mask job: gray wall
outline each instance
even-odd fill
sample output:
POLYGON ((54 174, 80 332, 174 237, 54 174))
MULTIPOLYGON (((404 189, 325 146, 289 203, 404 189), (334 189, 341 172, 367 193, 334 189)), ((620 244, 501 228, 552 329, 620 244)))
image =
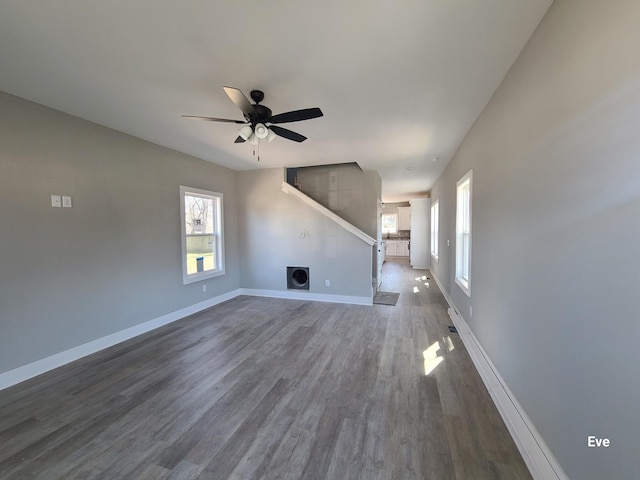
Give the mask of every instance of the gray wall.
POLYGON ((357 166, 350 164, 340 164, 317 167, 297 168, 297 180, 303 192, 334 212, 347 221, 372 237, 377 239, 377 200, 381 198, 381 180, 379 174, 374 171, 363 171, 357 166))
POLYGON ((239 272, 235 172, 5 94, 0 95, 0 373, 239 288, 239 272), (226 276, 182 286, 179 202, 179 188, 181 184, 224 193, 226 249, 226 276), (51 208, 51 194, 71 195, 74 208, 51 208), (202 283, 208 284, 207 293, 202 293, 202 283))
POLYGON ((638 451, 640 444, 640 386, 638 379, 640 324, 638 317, 638 281, 640 277, 640 178, 640 63, 637 59, 637 47, 640 43, 640 1, 557 0, 432 190, 432 200, 440 199, 440 262, 432 262, 432 268, 445 285, 459 310, 571 479, 640 479, 638 451), (473 167, 473 229, 472 300, 454 284, 455 182, 473 167), (587 447, 587 435, 611 438, 611 447, 596 449, 587 447))
POLYGON ((301 201, 281 191, 284 175, 283 168, 238 172, 238 190, 243 193, 237 198, 240 217, 239 228, 242 284, 243 288, 286 291, 286 266, 310 266, 310 293, 370 297, 372 284, 372 251, 371 247, 301 201), (331 286, 325 287, 325 279, 330 280, 331 286))
MULTIPOLYGON (((298 168, 296 175, 296 185, 301 191, 375 239, 378 239, 379 219, 377 208, 378 203, 382 195, 382 185, 380 175, 375 171, 363 171, 355 164, 340 164, 298 168)), ((378 277, 377 267, 378 249, 377 244, 372 247, 372 277, 378 277)))

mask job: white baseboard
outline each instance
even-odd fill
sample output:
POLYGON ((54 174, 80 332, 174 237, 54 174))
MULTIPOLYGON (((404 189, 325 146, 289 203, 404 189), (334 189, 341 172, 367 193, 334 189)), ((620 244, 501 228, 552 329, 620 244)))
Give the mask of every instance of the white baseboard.
POLYGON ((241 295, 268 297, 364 305, 372 305, 372 297, 364 297, 320 294, 305 292, 291 291, 261 290, 240 288, 148 321, 58 353, 0 374, 0 390, 2 390, 74 361, 173 322, 241 295))
POLYGON ((72 348, 0 374, 0 390, 4 389, 89 355, 160 327, 205 309, 236 297, 242 293, 237 289, 170 313, 92 341, 72 348))
POLYGON ((465 321, 459 314, 455 305, 437 276, 432 270, 431 274, 451 308, 448 312, 473 362, 493 400, 515 443, 534 479, 545 480, 570 480, 561 467, 524 410, 501 376, 499 372, 465 321))
POLYGON ((336 295, 312 293, 298 290, 288 290, 286 291, 274 290, 254 289, 240 288, 241 295, 277 298, 303 300, 324 302, 353 304, 362 305, 373 305, 373 300, 372 296, 368 297, 354 296, 336 295))

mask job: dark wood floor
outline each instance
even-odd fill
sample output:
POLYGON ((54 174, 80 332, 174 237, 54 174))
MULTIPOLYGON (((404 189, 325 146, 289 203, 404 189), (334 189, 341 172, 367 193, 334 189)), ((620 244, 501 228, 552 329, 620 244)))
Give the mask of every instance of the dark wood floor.
POLYGON ((383 290, 401 292, 398 306, 361 306, 247 297, 240 297, 0 392, 0 479, 349 479, 506 479, 511 480, 531 478, 457 334, 449 334, 446 302, 427 271, 411 270, 405 261, 385 262, 383 290))

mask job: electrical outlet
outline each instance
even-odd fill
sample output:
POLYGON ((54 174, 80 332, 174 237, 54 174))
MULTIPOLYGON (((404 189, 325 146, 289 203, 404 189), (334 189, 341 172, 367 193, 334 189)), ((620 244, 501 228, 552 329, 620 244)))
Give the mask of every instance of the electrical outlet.
POLYGON ((325 280, 325 287, 329 287, 330 285, 330 280, 326 279, 328 280, 325 280))
POLYGON ((207 286, 208 285, 204 284, 202 286, 202 292, 206 292, 207 290, 207 286))
POLYGON ((70 196, 62 196, 62 207, 67 208, 71 208, 72 206, 72 200, 70 196))

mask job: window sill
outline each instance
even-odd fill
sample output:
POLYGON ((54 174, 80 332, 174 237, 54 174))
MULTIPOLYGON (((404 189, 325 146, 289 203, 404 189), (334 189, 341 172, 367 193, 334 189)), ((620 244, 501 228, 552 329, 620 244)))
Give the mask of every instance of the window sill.
POLYGON ((465 294, 469 297, 471 297, 470 284, 470 282, 460 277, 456 277, 455 282, 465 294))
POLYGON ((225 273, 224 269, 220 270, 217 270, 205 272, 198 273, 189 275, 183 275, 183 285, 185 285, 213 278, 224 275, 225 273))

